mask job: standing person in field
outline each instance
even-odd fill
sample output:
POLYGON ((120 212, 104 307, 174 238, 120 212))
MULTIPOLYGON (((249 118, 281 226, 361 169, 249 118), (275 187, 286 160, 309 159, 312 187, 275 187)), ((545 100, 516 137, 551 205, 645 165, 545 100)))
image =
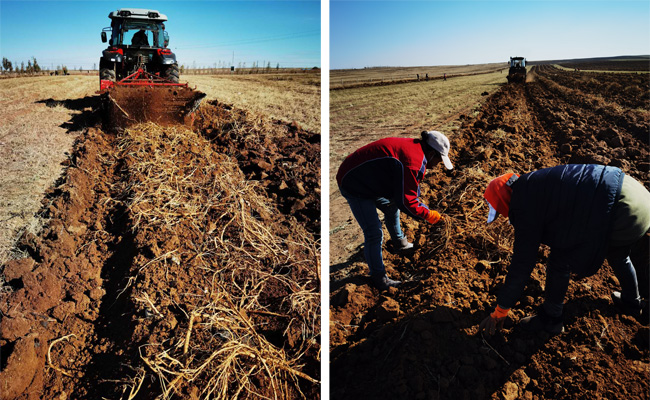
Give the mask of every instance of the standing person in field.
POLYGON ((383 231, 377 212, 378 207, 384 214, 386 226, 391 237, 390 245, 394 251, 401 252, 413 248, 400 228, 400 210, 415 218, 425 220, 433 224, 437 223, 441 218, 440 214, 419 202, 418 198, 420 194, 419 185, 426 171, 441 162, 449 169, 454 168, 449 158, 450 143, 446 136, 436 130, 421 133, 421 139, 399 138, 386 138, 371 143, 357 150, 346 158, 340 167, 336 177, 341 194, 346 198, 353 214, 364 232, 364 255, 368 264, 373 285, 380 290, 398 286, 401 282, 389 278, 386 274, 382 254, 383 231))
POLYGON ((620 283, 621 291, 612 293, 612 301, 625 313, 639 316, 644 306, 639 294, 636 271, 629 256, 632 245, 650 229, 650 194, 643 185, 617 168, 597 165, 564 165, 532 172, 521 176, 511 173, 503 175, 491 181, 484 194, 489 206, 488 224, 500 214, 508 218, 515 231, 513 254, 504 285, 499 292, 495 311, 481 322, 480 329, 492 334, 501 328, 510 308, 514 306, 521 295, 534 268, 540 243, 548 245, 551 250, 547 266, 544 303, 538 310, 537 315, 523 318, 519 323, 527 331, 545 331, 554 335, 563 331, 563 307, 571 273, 577 274, 577 280, 597 273, 606 257, 620 283))

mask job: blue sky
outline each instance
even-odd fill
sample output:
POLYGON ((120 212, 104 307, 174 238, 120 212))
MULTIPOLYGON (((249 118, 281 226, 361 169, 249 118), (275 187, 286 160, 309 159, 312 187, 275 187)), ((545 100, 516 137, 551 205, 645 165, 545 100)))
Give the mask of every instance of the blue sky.
MULTIPOLYGON (((329 47, 330 67, 334 69, 376 66, 462 65, 506 61, 510 56, 521 55, 532 61, 539 60, 650 54, 650 0, 590 0, 568 1, 534 0, 500 1, 479 0, 469 1, 406 1, 331 0, 329 4, 330 38, 324 38, 325 48, 329 47)), ((189 66, 209 66, 231 64, 234 55, 234 64, 269 63, 286 67, 304 67, 321 66, 320 4, 318 0, 287 1, 283 0, 241 1, 30 1, 0 0, 0 55, 18 63, 35 56, 42 67, 50 67, 65 64, 68 68, 91 67, 97 63, 104 45, 100 40, 101 28, 111 25, 107 14, 114 9, 131 7, 156 9, 170 17, 165 26, 171 37, 169 47, 175 52, 180 63, 189 66)))
POLYGON ((609 56, 650 54, 650 1, 621 0, 617 1, 533 1, 529 0, 511 1, 355 1, 331 0, 330 5, 330 69, 357 68, 376 66, 419 66, 476 64, 507 61, 510 56, 523 56, 532 61, 609 56))
POLYGON ((321 67, 320 2, 316 0, 298 1, 141 1, 14 1, 0 0, 0 55, 14 62, 28 61, 33 55, 42 67, 65 65, 69 68, 89 68, 98 63, 102 51, 107 46, 99 39, 102 28, 110 26, 109 12, 122 8, 151 8, 167 15, 169 19, 165 24, 170 36, 169 47, 176 53, 179 63, 188 66, 212 66, 220 63, 230 65, 234 56, 235 66, 245 62, 247 67, 256 62, 260 65, 270 62, 274 68, 279 62, 281 67, 321 67))

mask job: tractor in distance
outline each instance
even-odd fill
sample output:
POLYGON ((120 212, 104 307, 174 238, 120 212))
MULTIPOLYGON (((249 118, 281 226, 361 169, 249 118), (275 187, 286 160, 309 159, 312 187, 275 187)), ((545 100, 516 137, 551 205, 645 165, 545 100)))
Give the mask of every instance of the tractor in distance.
POLYGON ((527 73, 526 68, 526 61, 524 57, 510 57, 509 68, 509 72, 507 77, 508 83, 521 83, 525 82, 527 73))

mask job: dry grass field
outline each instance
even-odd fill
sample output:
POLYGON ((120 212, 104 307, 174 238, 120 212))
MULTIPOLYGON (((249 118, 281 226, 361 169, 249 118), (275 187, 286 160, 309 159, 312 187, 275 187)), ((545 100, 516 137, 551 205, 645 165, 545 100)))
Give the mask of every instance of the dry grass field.
MULTIPOLYGON (((61 163, 65 161, 75 139, 86 126, 86 122, 98 101, 98 78, 94 75, 44 76, 11 78, 0 80, 0 159, 4 161, 0 165, 0 265, 6 261, 17 237, 24 229, 39 230, 40 222, 34 215, 40 208, 44 192, 59 178, 63 169, 61 163)), ((207 94, 208 101, 213 99, 288 122, 296 122, 303 128, 316 133, 320 133, 320 74, 312 72, 285 74, 218 76, 183 75, 180 81, 189 81, 190 85, 207 94)))
POLYGON ((368 83, 387 82, 407 79, 416 80, 419 73, 420 80, 425 80, 427 75, 432 79, 443 77, 446 73, 447 76, 477 74, 496 71, 507 68, 507 62, 502 63, 497 63, 470 65, 446 66, 410 67, 383 67, 359 69, 350 69, 334 70, 330 71, 330 89, 335 89, 363 83, 368 83))
POLYGON ((96 88, 97 78, 85 76, 42 77, 28 77, 0 80, 0 173, 0 265, 6 261, 17 235, 24 229, 39 230, 39 221, 33 215, 40 207, 44 191, 60 176, 63 168, 60 163, 66 159, 66 154, 71 148, 75 138, 84 127, 83 119, 74 119, 75 123, 69 123, 74 116, 81 116, 85 108, 83 99, 93 95, 96 88), (78 100, 72 105, 71 100, 78 100))
POLYGON ((292 73, 237 75, 185 75, 180 80, 186 80, 193 86, 207 94, 209 99, 217 99, 222 102, 229 103, 241 108, 267 115, 271 117, 291 122, 296 121, 305 129, 314 132, 320 132, 320 72, 307 71, 302 73, 292 73))

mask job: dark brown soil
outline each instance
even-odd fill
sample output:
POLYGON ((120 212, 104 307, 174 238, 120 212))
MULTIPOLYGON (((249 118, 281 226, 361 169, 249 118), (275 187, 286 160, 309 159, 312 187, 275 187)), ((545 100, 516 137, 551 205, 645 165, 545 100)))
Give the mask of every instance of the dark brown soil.
POLYGON ((272 398, 319 398, 319 288, 318 249, 319 224, 314 218, 320 208, 319 183, 320 136, 292 125, 216 103, 202 107, 194 132, 182 127, 164 128, 155 124, 138 125, 117 134, 90 127, 77 140, 64 177, 45 197, 41 213, 50 221, 40 236, 23 236, 19 246, 29 257, 9 262, 1 269, 6 285, 0 289, 0 344, 2 352, 0 371, 0 395, 1 399, 203 398, 214 385, 210 361, 215 351, 234 342, 234 332, 253 331, 234 367, 250 373, 245 388, 234 377, 223 396, 233 397, 239 388, 239 398, 258 398, 253 393, 272 398), (242 160, 251 159, 249 153, 274 164, 265 175, 242 160), (267 360, 267 367, 281 371, 271 378, 260 365, 265 354, 283 357, 280 361, 267 360), (228 326, 229 331, 219 330, 217 316, 242 321, 243 326, 228 326), (194 369, 203 363, 209 366, 190 383, 181 368, 194 369), (179 188, 178 199, 166 193, 170 183, 179 188), (206 205, 198 217, 190 218, 194 205, 206 205), (156 170, 162 160, 174 166, 168 170, 156 170), (255 227, 238 225, 238 221, 253 221, 255 227), (257 244, 252 234, 264 235, 257 244))
MULTIPOLYGON (((370 287, 362 251, 332 269, 330 301, 331 399, 649 399, 650 372, 649 329, 647 315, 638 319, 620 314, 610 299, 611 292, 620 288, 607 263, 595 276, 570 283, 565 310, 565 333, 552 337, 546 334, 528 335, 517 328, 517 320, 532 313, 543 302, 544 270, 549 251, 542 246, 536 268, 525 291, 501 334, 483 337, 478 331, 478 323, 491 312, 511 258, 513 230, 502 217, 487 227, 487 210, 481 195, 490 179, 506 172, 522 173, 565 163, 594 163, 618 166, 649 188, 649 157, 650 107, 647 101, 650 82, 633 74, 574 74, 547 67, 533 67, 530 83, 506 85, 488 98, 476 117, 461 116, 462 126, 452 137, 454 170, 448 172, 438 169, 428 172, 422 187, 422 201, 445 215, 445 222, 434 226, 403 217, 402 224, 408 238, 416 244, 414 255, 402 257, 383 252, 389 275, 404 282, 400 288, 381 293, 370 287)), ((634 248, 633 259, 638 272, 642 296, 648 299, 649 235, 634 248)))
POLYGON ((632 60, 610 61, 568 62, 560 62, 560 65, 566 68, 572 68, 582 70, 611 71, 637 71, 646 73, 650 71, 650 60, 632 60))

